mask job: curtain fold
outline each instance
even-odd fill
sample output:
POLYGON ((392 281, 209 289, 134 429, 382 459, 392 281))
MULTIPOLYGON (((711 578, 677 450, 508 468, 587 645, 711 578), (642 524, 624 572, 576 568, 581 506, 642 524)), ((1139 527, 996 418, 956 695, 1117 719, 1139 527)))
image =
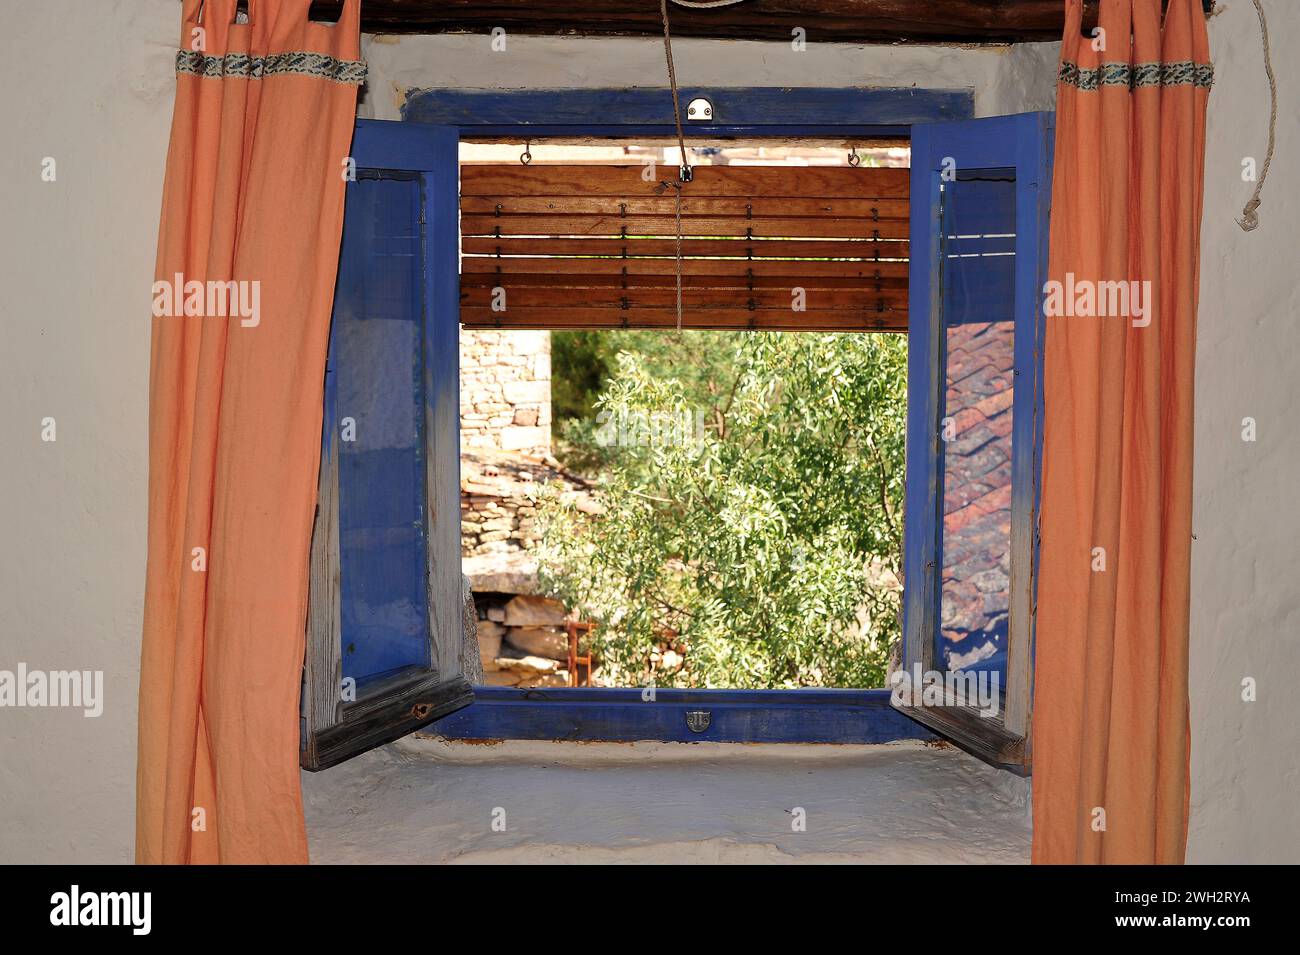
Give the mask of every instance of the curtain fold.
POLYGON ((141 863, 298 863, 308 861, 298 765, 299 712, 310 536, 315 503, 325 356, 343 216, 345 161, 352 137, 357 91, 366 71, 359 59, 359 0, 347 0, 337 25, 308 22, 309 0, 251 0, 246 23, 236 23, 236 0, 185 0, 157 256, 150 378, 149 525, 139 711, 136 858, 141 863))
POLYGON ((1038 863, 1180 863, 1184 861, 1189 791, 1188 629, 1191 526, 1193 381, 1206 104, 1212 77, 1201 0, 1170 0, 1162 21, 1161 0, 1102 0, 1097 36, 1082 35, 1082 0, 1068 0, 1059 76, 1045 355, 1045 411, 1033 735, 1033 860, 1038 863), (1060 298, 1053 304, 1051 283, 1059 283, 1060 298))

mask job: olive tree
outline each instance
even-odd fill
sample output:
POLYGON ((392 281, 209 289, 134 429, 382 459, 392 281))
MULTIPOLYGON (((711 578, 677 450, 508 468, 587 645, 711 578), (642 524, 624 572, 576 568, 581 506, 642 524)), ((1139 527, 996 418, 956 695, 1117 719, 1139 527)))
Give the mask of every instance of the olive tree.
POLYGON ((890 648, 898 636, 904 446, 906 341, 901 335, 753 333, 686 333, 676 338, 689 355, 689 376, 674 376, 663 355, 622 351, 586 434, 601 447, 605 467, 596 496, 600 512, 592 514, 559 494, 544 494, 540 510, 543 533, 538 555, 544 588, 598 625, 590 639, 610 681, 622 685, 759 688, 882 686, 890 648), (691 347, 714 348, 720 378, 699 371, 699 353, 691 347))

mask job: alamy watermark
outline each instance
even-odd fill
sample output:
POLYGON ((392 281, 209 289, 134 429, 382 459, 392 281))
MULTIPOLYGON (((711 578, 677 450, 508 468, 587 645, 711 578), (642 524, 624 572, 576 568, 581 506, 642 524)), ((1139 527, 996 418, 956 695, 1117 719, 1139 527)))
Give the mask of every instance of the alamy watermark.
POLYGON ((997 671, 975 670, 923 671, 919 662, 913 665, 912 671, 898 670, 890 674, 891 702, 896 706, 975 706, 983 717, 994 717, 998 715, 1000 703, 1000 676, 997 671))
POLYGON ((21 661, 15 670, 0 670, 0 707, 82 708, 85 718, 97 718, 103 713, 103 671, 49 671, 30 669, 21 661))
POLYGON ((596 416, 595 442, 602 447, 700 447, 704 440, 704 416, 700 410, 681 409, 680 411, 644 412, 612 412, 602 409, 596 416))
POLYGON ((117 926, 130 927, 134 936, 149 935, 151 930, 151 892, 145 891, 98 892, 82 890, 74 883, 67 892, 57 892, 51 895, 50 924, 57 927, 99 926, 117 926))
POLYGON ((182 273, 176 273, 172 281, 162 280, 153 282, 153 316, 158 317, 181 317, 240 318, 241 327, 255 327, 260 324, 260 280, 207 280, 185 280, 182 273))
POLYGON ((1064 281, 1050 280, 1044 284, 1044 314, 1048 317, 1078 317, 1095 318, 1118 317, 1131 319, 1132 327, 1147 327, 1151 322, 1152 298, 1152 284, 1151 280, 1097 281, 1076 279, 1075 273, 1067 272, 1064 281))

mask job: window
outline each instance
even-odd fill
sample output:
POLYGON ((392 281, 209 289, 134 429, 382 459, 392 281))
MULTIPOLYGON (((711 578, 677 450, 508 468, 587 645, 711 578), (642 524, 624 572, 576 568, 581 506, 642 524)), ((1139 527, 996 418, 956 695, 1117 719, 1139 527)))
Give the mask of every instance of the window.
POLYGON ((1036 113, 914 128, 912 162, 912 269, 910 286, 908 468, 907 472, 903 669, 912 688, 906 709, 912 716, 990 762, 1023 772, 1029 769, 1039 452, 1041 444, 1041 292, 1046 272, 1052 114, 1036 113), (923 698, 922 682, 933 686, 930 699, 923 698))
POLYGON ((313 538, 307 657, 302 702, 302 764, 317 770, 394 739, 471 702, 474 692, 461 674, 462 625, 459 532, 455 181, 437 173, 455 159, 456 135, 437 128, 412 126, 391 137, 385 124, 360 124, 353 143, 359 169, 346 194, 345 223, 327 363, 319 500, 313 538), (450 247, 452 256, 433 254, 450 247))
POLYGON ((717 94, 714 114, 760 118, 709 130, 709 135, 912 135, 909 391, 904 664, 930 671, 999 675, 998 717, 989 720, 965 705, 891 707, 890 690, 658 691, 652 707, 638 690, 476 691, 461 676, 462 614, 459 556, 457 333, 459 313, 456 149, 459 117, 472 116, 476 134, 518 137, 521 118, 535 135, 667 133, 662 96, 653 92, 560 94, 442 94, 442 106, 415 99, 404 123, 359 122, 353 149, 358 179, 350 181, 327 376, 320 501, 315 536, 303 709, 303 765, 320 769, 440 718, 439 731, 462 736, 604 739, 878 741, 929 736, 928 726, 1002 765, 1026 766, 1039 394, 1037 292, 1045 259, 1049 116, 925 123, 970 114, 969 94, 751 90, 717 94), (977 619, 952 597, 981 585, 995 597, 977 619), (591 127, 574 116, 621 115, 624 124, 591 127), (988 368, 977 376, 961 361, 973 345, 988 368), (802 125, 788 125, 792 94, 800 98, 802 125), (990 435, 962 432, 978 411, 990 435), (963 555, 974 548, 986 565, 975 571, 963 555), (1006 613, 997 610, 997 588, 1005 594, 1006 613))

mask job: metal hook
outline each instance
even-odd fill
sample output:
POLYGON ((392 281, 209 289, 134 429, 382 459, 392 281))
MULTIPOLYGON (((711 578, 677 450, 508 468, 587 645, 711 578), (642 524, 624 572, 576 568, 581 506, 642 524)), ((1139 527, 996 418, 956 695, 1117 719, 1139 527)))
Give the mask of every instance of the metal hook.
POLYGON ((524 151, 520 156, 520 160, 521 164, 526 165, 530 164, 532 157, 530 149, 531 144, 530 140, 526 142, 524 151))
POLYGON ((861 156, 856 151, 856 145, 852 145, 850 149, 848 157, 848 164, 852 167, 856 167, 860 165, 861 161, 861 156))

